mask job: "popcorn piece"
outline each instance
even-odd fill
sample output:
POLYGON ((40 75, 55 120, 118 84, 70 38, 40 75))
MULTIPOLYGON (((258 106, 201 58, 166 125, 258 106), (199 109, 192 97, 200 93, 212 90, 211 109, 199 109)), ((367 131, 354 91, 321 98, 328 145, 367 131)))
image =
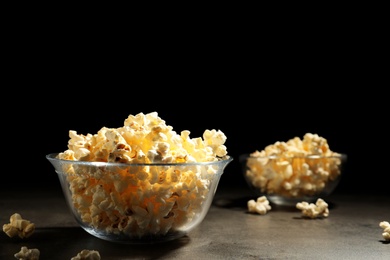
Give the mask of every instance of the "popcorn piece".
POLYGON ((13 237, 18 236, 21 238, 27 238, 32 235, 35 230, 35 224, 30 222, 30 221, 23 219, 22 218, 20 214, 16 213, 10 217, 10 223, 8 224, 4 224, 3 226, 3 230, 8 236, 12 238, 13 237))
POLYGON ((247 204, 248 208, 248 211, 252 213, 257 213, 261 215, 265 215, 270 209, 271 211, 271 207, 267 198, 265 197, 267 196, 260 196, 262 197, 258 197, 256 201, 254 200, 249 200, 247 204))
POLYGON ((303 216, 308 217, 313 219, 316 218, 327 217, 329 216, 329 212, 328 205, 323 199, 319 198, 314 205, 314 203, 309 203, 304 201, 296 204, 296 208, 301 210, 303 216))
POLYGON ((87 250, 85 249, 83 250, 77 254, 77 256, 71 258, 71 260, 99 260, 101 259, 100 254, 98 251, 92 250, 87 250))
POLYGON ((326 139, 315 134, 308 133, 301 139, 296 137, 285 142, 276 142, 272 145, 267 146, 264 150, 252 152, 246 163, 247 169, 245 173, 247 178, 251 182, 252 186, 259 189, 262 193, 273 194, 279 194, 288 197, 312 196, 320 193, 325 187, 327 183, 336 179, 341 174, 341 155, 330 150, 326 139), (275 159, 268 159, 269 155, 275 157, 275 159), (308 160, 305 156, 314 156, 308 160))
POLYGON ((209 192, 214 192, 213 181, 218 170, 216 164, 194 165, 193 162, 217 162, 227 155, 227 150, 225 145, 226 137, 223 132, 214 130, 205 130, 202 137, 190 138, 190 131, 185 130, 178 134, 159 117, 157 112, 146 114, 128 115, 123 127, 115 128, 102 127, 96 134, 82 135, 73 130, 69 131, 68 150, 58 154, 59 159, 74 161, 105 162, 121 163, 125 166, 95 168, 68 164, 64 164, 62 169, 67 175, 73 206, 82 221, 93 228, 109 233, 133 236, 139 238, 145 236, 159 236, 171 231, 175 232, 192 221, 202 209, 206 197, 209 192), (130 167, 126 164, 159 163, 159 165, 143 167, 130 167), (181 166, 164 166, 163 163, 181 163, 181 166))
POLYGON ((40 251, 37 249, 36 248, 32 249, 28 249, 27 247, 23 246, 19 252, 15 254, 14 255, 15 258, 21 260, 39 260, 40 255, 40 251))
POLYGON ((384 229, 382 234, 383 238, 387 241, 390 241, 390 223, 386 221, 383 221, 379 223, 379 226, 384 229))

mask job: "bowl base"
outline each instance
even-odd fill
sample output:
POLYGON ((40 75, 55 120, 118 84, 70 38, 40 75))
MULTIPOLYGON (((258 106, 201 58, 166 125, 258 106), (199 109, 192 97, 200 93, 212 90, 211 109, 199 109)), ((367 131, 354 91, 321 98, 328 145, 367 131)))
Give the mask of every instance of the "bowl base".
POLYGON ((317 199, 317 197, 294 197, 288 198, 276 195, 265 195, 269 201, 271 203, 275 205, 284 206, 295 207, 297 203, 303 202, 304 201, 310 203, 315 203, 315 202, 317 199))
POLYGON ((177 231, 169 232, 164 235, 144 235, 141 237, 136 236, 136 237, 129 236, 124 234, 120 235, 116 234, 112 234, 105 232, 98 232, 91 228, 83 227, 83 229, 92 235, 100 239, 111 242, 123 244, 132 244, 136 245, 145 244, 153 244, 166 242, 170 241, 175 240, 184 236, 187 235, 187 232, 181 231, 177 231))

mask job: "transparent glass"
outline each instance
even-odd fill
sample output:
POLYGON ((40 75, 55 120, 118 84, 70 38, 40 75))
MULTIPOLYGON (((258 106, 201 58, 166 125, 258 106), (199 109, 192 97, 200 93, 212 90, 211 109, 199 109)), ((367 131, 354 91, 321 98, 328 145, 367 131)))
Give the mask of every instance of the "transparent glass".
POLYGON ((225 168, 234 158, 229 157, 213 162, 191 163, 170 163, 134 164, 76 161, 56 159, 57 154, 53 153, 45 156, 54 167, 59 179, 67 203, 75 218, 82 228, 92 235, 104 240, 121 243, 138 244, 147 244, 172 240, 179 238, 187 234, 201 223, 205 217, 210 207, 220 180, 225 168))
POLYGON ((309 202, 314 202, 319 198, 323 199, 331 194, 337 186, 343 173, 347 158, 347 154, 340 154, 332 156, 322 156, 316 155, 296 157, 281 157, 277 156, 253 157, 249 154, 244 154, 239 157, 245 179, 250 188, 259 196, 265 195, 270 202, 276 205, 292 206, 296 206, 296 203, 304 201, 309 202))

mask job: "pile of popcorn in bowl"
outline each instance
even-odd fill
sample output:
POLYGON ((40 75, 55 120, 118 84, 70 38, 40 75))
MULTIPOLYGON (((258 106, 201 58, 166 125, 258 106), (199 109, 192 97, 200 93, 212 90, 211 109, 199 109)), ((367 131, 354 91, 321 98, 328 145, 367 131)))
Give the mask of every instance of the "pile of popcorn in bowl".
POLYGON ((326 139, 317 134, 307 133, 302 138, 296 137, 285 142, 279 141, 267 146, 263 150, 241 155, 239 159, 242 165, 244 177, 249 186, 253 190, 260 196, 266 196, 269 201, 277 205, 286 205, 291 206, 302 201, 312 202, 320 198, 325 197, 331 194, 337 186, 340 180, 347 158, 346 154, 338 153, 331 150, 326 139))
POLYGON ((210 207, 220 179, 226 166, 234 159, 227 154, 225 143, 227 137, 219 130, 205 130, 202 137, 190 138, 190 131, 185 130, 178 134, 158 116, 157 111, 146 114, 129 115, 124 121, 124 126, 117 128, 102 127, 96 134, 79 134, 73 130, 69 131, 68 149, 64 152, 48 154, 46 157, 54 167, 58 175, 65 198, 71 210, 81 227, 92 235, 104 240, 122 243, 142 244, 173 240, 185 235, 202 222, 210 207))

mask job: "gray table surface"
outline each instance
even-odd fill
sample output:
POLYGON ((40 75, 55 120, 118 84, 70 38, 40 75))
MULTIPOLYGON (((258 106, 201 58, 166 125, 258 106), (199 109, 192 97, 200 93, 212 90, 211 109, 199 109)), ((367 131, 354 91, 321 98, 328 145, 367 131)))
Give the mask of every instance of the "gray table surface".
POLYGON ((257 197, 246 189, 236 189, 225 187, 217 190, 213 203, 203 222, 186 236, 173 241, 150 245, 128 245, 109 242, 94 237, 79 227, 68 209, 61 191, 41 189, 37 191, 19 190, 0 191, 0 220, 2 225, 8 223, 10 215, 17 213, 34 223, 36 228, 34 234, 26 239, 11 239, 4 232, 0 232, 0 259, 15 259, 14 255, 23 246, 40 249, 40 259, 70 259, 83 249, 98 250, 102 260, 111 259, 278 259, 390 259, 390 243, 385 241, 382 236, 383 229, 378 225, 382 221, 390 221, 390 197, 383 195, 372 195, 336 193, 325 199, 329 204, 330 214, 328 218, 320 219, 303 219, 300 211, 294 208, 280 207, 275 206, 265 215, 251 214, 247 212, 247 201, 257 197))

